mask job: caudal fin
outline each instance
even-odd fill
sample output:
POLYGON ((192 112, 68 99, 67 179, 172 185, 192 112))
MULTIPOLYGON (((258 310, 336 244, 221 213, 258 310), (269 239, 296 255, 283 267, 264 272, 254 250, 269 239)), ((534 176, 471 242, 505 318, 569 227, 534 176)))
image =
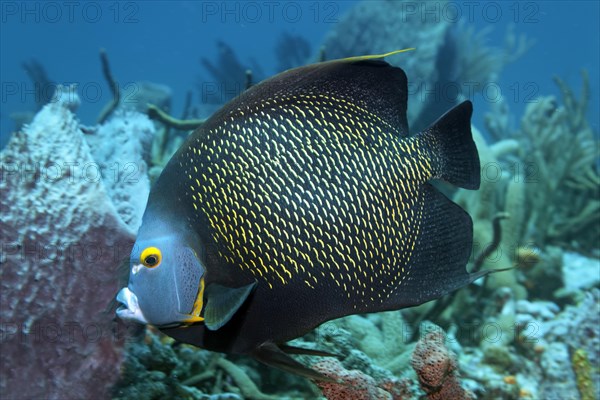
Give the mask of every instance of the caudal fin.
POLYGON ((472 103, 467 100, 448 111, 427 129, 421 133, 421 138, 426 141, 431 151, 431 157, 433 162, 435 178, 439 178, 460 187, 468 189, 478 189, 480 185, 480 163, 477 148, 472 138, 471 125, 471 118, 473 110, 472 103))

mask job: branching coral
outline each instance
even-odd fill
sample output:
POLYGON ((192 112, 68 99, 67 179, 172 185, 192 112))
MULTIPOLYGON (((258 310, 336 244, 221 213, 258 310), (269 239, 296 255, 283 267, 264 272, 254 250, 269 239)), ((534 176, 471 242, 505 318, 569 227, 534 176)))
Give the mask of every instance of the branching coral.
POLYGON ((501 102, 495 113, 486 115, 486 128, 497 139, 517 141, 519 146, 504 153, 503 158, 508 159, 513 182, 519 181, 523 183, 516 193, 522 199, 520 208, 507 197, 506 207, 519 212, 521 225, 516 232, 523 240, 536 243, 540 248, 550 244, 572 247, 585 253, 594 247, 594 241, 600 234, 600 175, 599 166, 600 144, 586 118, 590 87, 587 71, 582 71, 582 89, 579 99, 560 78, 554 79, 562 94, 562 106, 553 96, 541 97, 528 105, 518 130, 510 129, 509 109, 501 102))
POLYGON ((171 116, 156 106, 152 104, 147 104, 148 111, 147 111, 149 118, 160 122, 169 127, 180 130, 193 130, 202 125, 205 121, 205 119, 178 119, 171 116))
POLYGON ((472 25, 459 24, 456 30, 455 37, 456 46, 461 50, 457 51, 456 59, 458 75, 453 78, 460 82, 474 82, 482 86, 489 81, 497 78, 499 73, 506 65, 515 61, 528 51, 533 46, 534 41, 523 34, 516 34, 514 25, 510 24, 507 29, 505 36, 505 43, 504 48, 500 48, 490 47, 485 44, 492 29, 492 24, 477 32, 472 25), (465 52, 463 49, 469 49, 465 52))
POLYGON ((248 84, 248 70, 252 71, 255 82, 260 81, 265 78, 265 75, 260 67, 254 60, 250 60, 250 63, 242 63, 237 57, 231 46, 222 41, 217 41, 218 55, 216 63, 204 57, 200 61, 213 78, 212 82, 208 82, 202 81, 198 83, 198 88, 200 93, 200 97, 204 103, 212 103, 223 104, 237 95, 247 88, 248 84))
POLYGON ((589 76, 584 70, 582 74, 583 82, 581 97, 577 99, 570 88, 558 78, 554 78, 562 93, 563 107, 552 97, 542 97, 527 107, 518 135, 522 138, 522 151, 520 155, 527 165, 530 182, 526 187, 527 204, 531 205, 527 216, 529 233, 536 242, 542 244, 557 244, 576 247, 580 251, 594 247, 595 240, 600 234, 600 201, 599 143, 587 121, 586 116, 589 93, 589 76))
POLYGON ((506 36, 504 49, 486 46, 489 30, 476 31, 465 25, 453 25, 449 19, 436 17, 436 10, 440 10, 447 6, 446 1, 432 3, 424 1, 411 2, 385 1, 362 1, 352 8, 328 34, 324 42, 327 58, 332 59, 369 54, 382 54, 394 49, 413 47, 418 49, 407 57, 390 58, 387 62, 398 63, 409 77, 410 106, 408 110, 408 121, 414 132, 425 128, 458 101, 467 95, 460 90, 466 82, 478 93, 488 82, 496 80, 503 67, 526 52, 532 44, 531 40, 515 33, 514 27, 509 27, 506 36), (432 13, 414 12, 418 10, 432 10, 432 13))
POLYGON ((100 55, 103 75, 108 83, 113 97, 111 101, 105 107, 101 112, 97 122, 100 124, 104 123, 117 108, 119 105, 121 96, 120 95, 120 88, 113 76, 110 67, 107 54, 105 50, 101 48, 100 55))
POLYGON ((276 400, 280 398, 280 396, 271 395, 261 392, 257 386, 243 369, 225 358, 219 358, 217 362, 218 366, 226 371, 232 378, 244 397, 244 398, 256 400, 276 400))
MULTIPOLYGON (((191 131, 204 124, 205 119, 178 119, 173 117, 153 104, 147 104, 147 114, 149 118, 162 124, 162 128, 158 131, 153 140, 150 159, 152 167, 149 172, 151 181, 155 181, 171 157, 184 141, 186 135, 172 135, 173 130, 186 131, 191 131)), ((187 114, 187 105, 183 114, 187 114)))

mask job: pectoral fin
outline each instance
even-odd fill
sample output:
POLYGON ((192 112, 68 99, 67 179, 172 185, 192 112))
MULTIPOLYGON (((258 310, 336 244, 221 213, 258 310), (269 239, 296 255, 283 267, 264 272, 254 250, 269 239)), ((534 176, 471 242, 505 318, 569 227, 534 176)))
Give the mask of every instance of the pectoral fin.
MULTIPOLYGON (((266 342, 259 346, 252 354, 255 359, 265 364, 309 379, 328 382, 337 382, 337 381, 301 364, 283 351, 275 344, 271 342, 266 342)), ((301 350, 297 348, 293 348, 294 350, 301 350)), ((293 349, 290 346, 288 349, 293 349)))
POLYGON ((247 299, 255 287, 257 282, 238 288, 231 288, 212 283, 206 288, 206 296, 207 302, 204 314, 204 322, 206 327, 210 330, 216 330, 220 328, 228 322, 247 299))

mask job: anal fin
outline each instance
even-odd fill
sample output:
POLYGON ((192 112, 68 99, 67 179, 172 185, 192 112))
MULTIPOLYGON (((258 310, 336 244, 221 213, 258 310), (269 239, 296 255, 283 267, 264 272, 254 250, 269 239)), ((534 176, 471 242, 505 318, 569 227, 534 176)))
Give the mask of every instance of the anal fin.
MULTIPOLYGON (((337 382, 337 381, 303 365, 288 355, 273 342, 266 342, 256 348, 252 354, 255 359, 269 366, 277 368, 309 379, 327 382, 337 382)), ((299 350, 296 348, 289 345, 288 349, 294 349, 299 350)))
POLYGON ((331 353, 325 351, 319 350, 302 348, 293 346, 286 344, 282 344, 278 346, 280 350, 287 354, 311 355, 311 356, 334 357, 341 357, 337 354, 331 353))

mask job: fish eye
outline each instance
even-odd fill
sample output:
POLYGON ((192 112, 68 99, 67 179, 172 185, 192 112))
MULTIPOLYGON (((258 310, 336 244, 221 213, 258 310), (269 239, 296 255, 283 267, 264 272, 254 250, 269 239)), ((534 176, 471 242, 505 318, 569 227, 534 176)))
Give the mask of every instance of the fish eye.
POLYGON ((149 268, 155 268, 161 263, 162 257, 161 251, 155 247, 148 247, 144 249, 140 257, 141 261, 143 265, 149 268))

